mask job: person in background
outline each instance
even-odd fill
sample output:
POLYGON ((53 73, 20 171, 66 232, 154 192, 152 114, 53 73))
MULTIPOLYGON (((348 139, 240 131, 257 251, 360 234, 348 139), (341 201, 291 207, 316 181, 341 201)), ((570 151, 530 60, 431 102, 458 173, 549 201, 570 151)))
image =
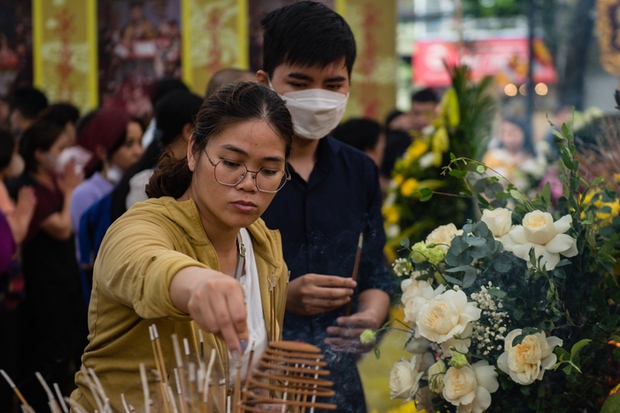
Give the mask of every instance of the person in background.
POLYGON ((111 224, 136 203, 148 199, 145 189, 160 156, 164 151, 176 159, 181 159, 186 156, 188 143, 192 132, 192 124, 204 100, 188 91, 177 90, 170 93, 161 99, 156 109, 156 117, 158 128, 156 139, 146 150, 141 159, 126 172, 121 180, 110 193, 106 195, 96 202, 82 215, 78 234, 78 242, 83 292, 87 301, 89 301, 92 284, 92 269, 105 233, 111 224))
POLYGON ((341 16, 320 2, 300 1, 269 13, 262 21, 264 40, 263 70, 257 72, 258 81, 274 90, 284 99, 293 119, 295 130, 293 148, 288 165, 292 179, 277 195, 263 216, 267 226, 282 233, 285 260, 291 271, 283 335, 286 340, 301 340, 320 347, 325 352, 336 395, 328 401, 337 405, 339 412, 364 412, 366 408, 362 386, 356 366, 356 355, 372 349, 360 343, 359 336, 364 329, 376 329, 383 324, 387 315, 393 281, 384 263, 383 250, 385 239, 381 209, 382 199, 377 166, 368 156, 328 135, 339 123, 345 110, 350 88, 350 77, 356 55, 355 39, 349 26, 341 16), (351 277, 361 232, 363 236, 363 245, 356 283, 351 277), (345 310, 351 303, 351 314, 345 310))
POLYGON ((385 146, 385 134, 381 125, 374 120, 363 118, 350 119, 336 127, 332 132, 331 135, 340 141, 348 144, 360 150, 370 157, 379 168, 382 162, 385 146))
MULTIPOLYGON (((170 156, 162 157, 149 184, 149 200, 136 204, 110 227, 95 265, 89 320, 89 342, 82 359, 84 368, 93 369, 110 398, 112 410, 123 411, 122 395, 139 411, 144 410, 144 396, 140 384, 140 365, 144 364, 149 373, 157 370, 148 331, 151 324, 156 324, 168 372, 174 357, 171 335, 176 333, 181 340, 187 338, 193 362, 201 352, 200 330, 204 330, 204 354, 217 350, 212 376, 225 379, 227 393, 234 382, 235 366, 232 360, 241 356, 241 365, 247 366, 251 344, 255 351, 254 360, 257 364, 268 341, 279 339, 286 295, 287 269, 283 259, 280 234, 267 228, 260 217, 275 195, 287 181, 286 162, 292 143, 293 127, 290 115, 281 99, 266 87, 252 82, 238 82, 221 88, 204 102, 196 119, 185 157, 180 159, 170 156)), ((97 406, 84 376, 78 372, 75 380, 78 387, 70 397, 92 412, 97 406)), ((164 411, 153 380, 149 380, 154 411, 164 411)), ((215 399, 215 411, 226 411, 215 385, 209 397, 215 399)))
POLYGON ((48 100, 44 93, 37 89, 30 87, 21 87, 14 91, 10 98, 10 112, 9 119, 11 131, 19 138, 23 132, 34 122, 39 113, 45 109, 48 105, 48 100))
POLYGON ((439 96, 430 88, 425 88, 413 93, 411 97, 411 109, 407 112, 393 111, 386 120, 386 144, 384 158, 381 167, 381 171, 382 177, 389 180, 396 161, 400 157, 404 154, 406 150, 411 144, 416 134, 420 134, 425 127, 429 126, 436 115, 437 106, 439 102, 439 96))
POLYGON ((22 245, 22 271, 25 281, 25 297, 17 309, 16 338, 18 353, 16 359, 19 367, 16 384, 35 411, 44 411, 49 408, 46 394, 35 376, 35 372, 40 372, 48 383, 58 383, 63 389, 70 384, 69 378, 74 372, 69 370, 69 361, 85 338, 86 309, 80 293, 79 275, 75 254, 75 247, 69 213, 69 204, 73 191, 81 179, 71 161, 58 173, 58 158, 64 149, 70 146, 70 138, 62 128, 43 121, 37 121, 24 131, 20 141, 20 153, 25 163, 25 172, 17 179, 9 183, 9 192, 14 199, 23 186, 33 187, 37 201, 33 217, 22 245))
POLYGON ((233 82, 241 80, 246 81, 256 81, 256 75, 250 71, 236 68, 225 68, 215 73, 211 78, 207 86, 205 97, 208 97, 214 93, 218 89, 222 86, 233 82))
MULTIPOLYGON (((158 104, 161 99, 169 93, 179 90, 182 91, 189 91, 188 87, 180 80, 172 77, 164 77, 154 82, 151 86, 149 92, 152 107, 155 111, 158 104)), ((155 116, 153 116, 150 121, 143 135, 142 141, 142 145, 145 149, 149 147, 154 138, 155 133, 157 129, 156 120, 155 116)))
MULTIPOLYGON (((24 282, 19 263, 19 251, 20 245, 26 235, 36 204, 36 198, 32 187, 24 186, 19 190, 16 203, 9 196, 5 182, 19 176, 23 172, 24 166, 23 160, 19 154, 17 141, 8 129, 0 128, 0 365, 10 376, 14 376, 18 366, 16 362, 17 343, 15 339, 15 332, 16 324, 15 309, 23 297, 24 282)), ((12 390, 7 386, 0 386, 0 411, 5 412, 12 411, 13 407, 10 403, 13 399, 12 390)))
POLYGON ((496 173, 502 176, 515 185, 518 189, 524 193, 537 186, 547 169, 547 164, 544 155, 537 153, 532 137, 527 131, 525 121, 519 118, 505 117, 501 123, 498 147, 489 149, 483 157, 483 162, 496 173))
POLYGON ((78 144, 93 153, 91 160, 86 166, 86 174, 90 170, 96 171, 76 188, 71 199, 70 212, 72 227, 76 236, 79 232, 79 224, 83 213, 98 200, 112 191, 113 187, 120 181, 124 173, 140 159, 144 151, 141 142, 143 130, 140 123, 131 119, 124 111, 114 108, 102 108, 94 115, 81 131, 78 140, 78 144))
POLYGON ((70 138, 72 144, 76 143, 76 127, 80 118, 80 113, 78 108, 74 104, 63 102, 51 104, 38 115, 38 118, 56 125, 65 128, 65 132, 70 138))

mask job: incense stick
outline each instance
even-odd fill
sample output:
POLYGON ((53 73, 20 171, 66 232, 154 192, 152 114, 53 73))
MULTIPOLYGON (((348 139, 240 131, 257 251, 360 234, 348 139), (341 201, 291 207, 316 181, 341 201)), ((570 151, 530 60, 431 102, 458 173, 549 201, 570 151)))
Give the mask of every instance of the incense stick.
POLYGON ((145 404, 144 409, 145 413, 150 413, 150 393, 146 375, 146 372, 144 363, 140 363, 140 374, 142 385, 144 396, 144 400, 145 404))
POLYGON ((56 401, 53 393, 41 374, 37 371, 35 375, 47 394, 48 400, 48 404, 52 413, 60 413, 60 408, 57 402, 56 401))
POLYGON ((208 366, 205 381, 204 401, 206 404, 208 400, 209 390, 209 389, 211 385, 211 376, 213 365, 215 360, 216 350, 212 348, 210 360, 208 366))
MULTIPOLYGON (((358 274, 360 260, 361 256, 363 241, 363 232, 361 232, 359 236, 358 244, 356 253, 355 258, 352 276, 352 280, 355 282, 358 274)), ((350 301, 347 305, 345 312, 345 316, 350 316, 353 298, 352 296, 350 301)))
POLYGON ((64 413, 68 413, 70 411, 69 410, 65 402, 64 397, 63 397, 58 384, 57 383, 53 383, 53 386, 57 397, 60 402, 60 404, 64 413))
POLYGON ((23 405, 29 408, 30 408, 30 406, 20 391, 15 385, 14 383, 8 375, 3 369, 0 369, 0 373, 4 378, 17 396, 21 403, 23 405))
POLYGON ((130 413, 129 407, 126 401, 124 393, 121 393, 121 399, 123 406, 125 410, 125 413, 130 413))

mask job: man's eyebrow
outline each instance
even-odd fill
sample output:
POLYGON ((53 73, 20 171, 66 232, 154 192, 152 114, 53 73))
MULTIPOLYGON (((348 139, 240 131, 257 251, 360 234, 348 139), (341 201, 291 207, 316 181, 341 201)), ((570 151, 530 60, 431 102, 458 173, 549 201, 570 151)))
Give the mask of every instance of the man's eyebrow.
MULTIPOLYGON (((298 72, 292 72, 288 74, 288 77, 293 78, 299 80, 310 81, 314 80, 312 77, 302 73, 298 72)), ((348 79, 347 78, 343 76, 335 76, 324 80, 325 83, 340 82, 344 82, 348 79)))
POLYGON ((312 81, 313 79, 313 78, 309 76, 299 72, 292 72, 288 74, 288 78, 289 77, 300 80, 312 81))

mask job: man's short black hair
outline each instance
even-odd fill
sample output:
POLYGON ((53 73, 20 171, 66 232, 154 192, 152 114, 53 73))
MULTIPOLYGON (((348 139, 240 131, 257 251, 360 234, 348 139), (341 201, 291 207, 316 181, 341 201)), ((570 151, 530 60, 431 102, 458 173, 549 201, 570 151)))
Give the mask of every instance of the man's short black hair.
POLYGON ((40 112, 48 106, 48 100, 44 93, 39 90, 32 87, 23 87, 15 90, 13 93, 10 100, 10 107, 11 111, 18 109, 22 116, 28 119, 35 119, 40 112))
POLYGON ((411 97, 411 101, 414 102, 426 103, 431 102, 436 104, 439 103, 439 98, 437 94, 433 89, 429 88, 424 88, 413 93, 411 97))
POLYGON ((334 129, 331 134, 337 139, 354 147, 362 151, 374 149, 378 142, 383 129, 379 123, 373 120, 364 118, 353 118, 341 124, 334 129))
POLYGON ((59 102, 50 105, 39 114, 38 118, 48 121, 60 127, 65 127, 69 123, 76 125, 80 115, 79 109, 71 103, 59 102))
POLYGON ((264 36, 263 49, 263 70, 271 77, 276 67, 284 63, 306 67, 318 66, 325 67, 344 58, 347 69, 350 77, 356 55, 356 46, 354 36, 349 26, 343 18, 335 12, 321 3, 310 1, 300 1, 273 11, 263 18, 261 22, 264 36))

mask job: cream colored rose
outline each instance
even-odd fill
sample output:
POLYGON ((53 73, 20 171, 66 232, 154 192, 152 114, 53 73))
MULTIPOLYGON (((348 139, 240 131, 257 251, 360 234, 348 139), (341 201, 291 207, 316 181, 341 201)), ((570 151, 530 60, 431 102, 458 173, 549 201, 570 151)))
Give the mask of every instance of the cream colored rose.
POLYGON ((512 213, 509 209, 503 208, 497 208, 493 210, 485 209, 482 214, 481 221, 485 222, 490 231, 492 232, 494 237, 499 239, 505 235, 510 231, 512 224, 512 213))
POLYGON ((475 302, 468 302, 466 294, 461 290, 457 291, 449 290, 422 304, 417 314, 416 327, 416 336, 422 336, 436 343, 442 343, 454 337, 455 334, 462 334, 470 321, 474 321, 480 318, 481 311, 475 302))
POLYGON ((435 244, 439 246, 444 252, 447 252, 451 244, 451 242, 454 237, 462 234, 462 230, 458 230, 454 224, 450 223, 451 224, 443 225, 438 227, 429 234, 426 239, 426 244, 435 244))
POLYGON ((473 332, 473 324, 468 322, 463 332, 459 334, 459 338, 452 337, 440 344, 442 351, 444 357, 451 357, 453 353, 451 347, 455 348, 457 352, 462 353, 469 353, 469 347, 471 344, 471 339, 473 332))
POLYGON ((419 381, 423 374, 419 369, 421 363, 419 355, 415 355, 409 360, 403 357, 400 362, 396 362, 390 373, 390 379, 391 399, 397 398, 410 399, 415 396, 419 386, 419 381))
POLYGON ((437 393, 441 393, 444 387, 443 379, 447 369, 444 361, 440 359, 428 369, 427 374, 428 381, 429 387, 432 391, 437 393))
POLYGON ((514 338, 521 334, 522 329, 517 329, 510 332, 505 339, 504 351, 498 359, 498 367, 503 371, 510 375, 511 379, 516 382, 523 385, 528 385, 543 378, 544 371, 549 369, 556 363, 557 357, 553 352, 555 347, 563 344, 562 340, 554 336, 546 337, 544 332, 540 332, 535 334, 526 336, 521 343, 513 347, 512 344, 514 338))
POLYGON ((560 260, 560 254, 566 257, 574 257, 578 252, 576 244, 576 240, 564 233, 570 229, 572 222, 572 218, 569 214, 554 222, 551 214, 539 211, 534 211, 529 213, 524 217, 522 226, 514 226, 503 240, 504 249, 508 251, 512 251, 514 255, 526 261, 529 269, 532 266, 529 260, 529 251, 534 248, 535 255, 540 261, 540 265, 544 267, 548 270, 554 269, 560 260))
POLYGON ((483 413, 491 404, 491 394, 498 390, 499 385, 494 367, 489 365, 487 361, 480 361, 472 365, 468 365, 459 369, 452 367, 448 369, 444 377, 444 386, 442 393, 444 399, 457 407, 457 413, 483 413))
POLYGON ((404 321, 415 325, 417 318, 417 314, 421 306, 429 300, 445 291, 445 286, 441 285, 434 289, 430 282, 422 280, 420 281, 410 278, 401 282, 401 289, 403 290, 403 294, 401 297, 401 301, 405 308, 404 309, 405 317, 404 321))

